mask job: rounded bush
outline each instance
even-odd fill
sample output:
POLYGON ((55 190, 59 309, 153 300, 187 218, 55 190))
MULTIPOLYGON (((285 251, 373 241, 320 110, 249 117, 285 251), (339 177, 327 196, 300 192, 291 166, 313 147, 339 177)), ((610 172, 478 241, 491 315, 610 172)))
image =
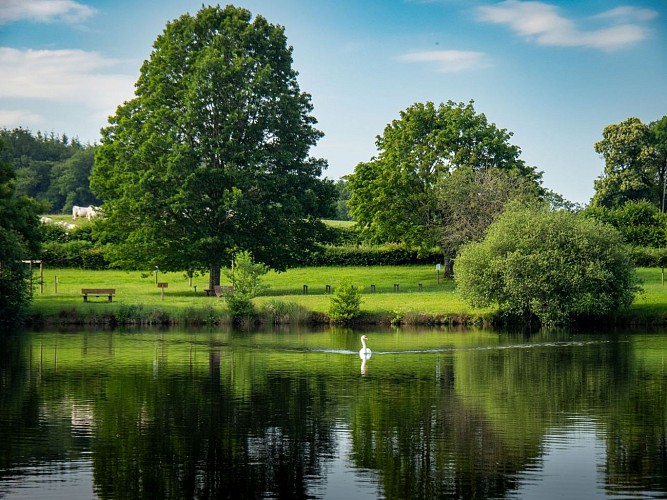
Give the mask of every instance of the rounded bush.
POLYGON ((638 282, 629 250, 623 243, 620 234, 611 226, 565 211, 552 212, 514 205, 490 226, 485 240, 464 246, 456 260, 456 279, 459 292, 472 305, 482 307, 497 305, 502 313, 510 319, 528 320, 536 318, 544 325, 566 324, 575 321, 612 315, 616 311, 630 305, 639 289, 638 282))

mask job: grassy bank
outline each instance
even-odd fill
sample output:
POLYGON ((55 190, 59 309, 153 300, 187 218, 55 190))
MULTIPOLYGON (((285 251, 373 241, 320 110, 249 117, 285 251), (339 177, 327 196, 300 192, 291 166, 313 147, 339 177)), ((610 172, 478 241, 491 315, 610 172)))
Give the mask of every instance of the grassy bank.
MULTIPOLYGON (((298 268, 282 273, 270 272, 263 281, 270 286, 266 294, 255 299, 260 321, 276 323, 309 323, 326 322, 330 299, 326 285, 333 289, 345 279, 361 287, 363 291, 361 322, 372 324, 484 324, 492 321, 495 309, 475 309, 464 303, 458 295, 453 280, 438 279, 434 266, 383 266, 379 267, 298 268)), ((156 283, 156 273, 111 270, 95 271, 76 269, 46 269, 42 287, 37 280, 30 315, 32 323, 63 324, 70 323, 93 324, 157 324, 166 323, 186 325, 222 324, 231 322, 224 300, 207 296, 204 292, 208 285, 207 276, 194 277, 191 282, 183 273, 158 273, 157 280, 168 284, 163 297, 156 283), (85 304, 81 295, 81 288, 114 288, 117 292, 111 304, 105 297, 93 297, 85 304)), ((667 285, 662 285, 659 269, 640 268, 639 273, 644 282, 644 292, 638 297, 630 310, 620 314, 614 321, 625 324, 667 324, 667 285)))

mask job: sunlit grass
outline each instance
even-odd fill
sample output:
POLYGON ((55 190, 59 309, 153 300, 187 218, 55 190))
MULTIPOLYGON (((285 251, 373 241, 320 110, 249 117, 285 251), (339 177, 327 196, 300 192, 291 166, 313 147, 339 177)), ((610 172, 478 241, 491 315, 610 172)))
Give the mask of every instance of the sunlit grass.
MULTIPOLYGON (((325 315, 330 305, 330 295, 343 280, 348 281, 362 289, 361 313, 386 319, 417 317, 421 314, 435 316, 467 318, 489 318, 495 309, 476 309, 465 303, 458 294, 453 280, 439 277, 434 266, 378 266, 374 267, 321 267, 292 269, 285 272, 269 272, 262 281, 270 287, 264 295, 254 299, 258 308, 283 309, 277 305, 283 303, 302 314, 304 310, 325 315)), ((43 286, 39 284, 39 273, 35 273, 32 314, 38 317, 54 317, 75 314, 83 316, 139 312, 145 315, 155 315, 163 312, 173 317, 194 317, 203 320, 224 317, 226 309, 224 300, 207 296, 204 291, 208 286, 208 275, 196 276, 191 282, 184 273, 149 272, 108 270, 100 271, 77 269, 55 269, 45 268, 43 286), (90 298, 88 303, 83 302, 80 288, 116 288, 116 294, 112 303, 108 303, 106 297, 90 298), (169 284, 163 296, 155 280, 169 284)), ((662 285, 660 268, 639 268, 638 273, 643 282, 643 290, 629 310, 618 315, 625 322, 648 323, 664 322, 667 318, 667 285, 662 285)))

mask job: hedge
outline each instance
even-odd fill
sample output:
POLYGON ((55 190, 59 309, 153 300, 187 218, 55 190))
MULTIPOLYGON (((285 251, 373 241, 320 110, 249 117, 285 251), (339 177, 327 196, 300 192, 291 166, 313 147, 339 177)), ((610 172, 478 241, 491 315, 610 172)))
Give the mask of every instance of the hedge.
POLYGON ((443 261, 443 254, 437 249, 426 251, 420 251, 408 249, 399 244, 373 245, 357 245, 341 246, 325 245, 318 251, 308 255, 299 263, 305 267, 310 266, 372 266, 395 265, 430 264, 438 263, 443 261))

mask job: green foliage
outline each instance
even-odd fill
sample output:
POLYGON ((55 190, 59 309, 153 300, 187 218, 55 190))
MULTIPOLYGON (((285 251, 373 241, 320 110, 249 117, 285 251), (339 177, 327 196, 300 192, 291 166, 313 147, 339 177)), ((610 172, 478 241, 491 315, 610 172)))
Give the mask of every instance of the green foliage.
MULTIPOLYGON (((15 173, 10 165, 0 161, 0 321, 6 321, 11 322, 19 320, 30 300, 31 294, 28 284, 28 268, 22 261, 28 259, 37 258, 40 238, 38 230, 39 226, 38 215, 43 206, 24 196, 15 196, 15 173)), ((2 153, 2 142, 0 142, 0 153, 2 153)))
POLYGON ((603 139, 595 144, 595 150, 605 158, 604 172, 595 182, 595 194, 591 201, 591 206, 600 206, 614 209, 622 206, 628 201, 648 200, 661 211, 665 211, 664 203, 665 175, 667 168, 667 117, 648 125, 633 117, 618 124, 607 125, 603 132, 603 139))
POLYGON ((350 195, 349 183, 347 179, 343 178, 338 180, 335 185, 337 196, 335 215, 335 220, 351 220, 349 212, 348 202, 350 195))
POLYGON ((528 320, 535 316, 545 325, 565 324, 574 321, 610 315, 630 305, 638 289, 638 282, 629 253, 616 230, 597 221, 564 211, 552 212, 522 207, 516 205, 503 214, 489 229, 487 236, 482 242, 469 244, 463 248, 456 262, 456 280, 460 294, 474 306, 497 305, 507 317, 528 320))
MULTIPOLYGON (((402 242, 414 248, 429 248, 441 244, 433 230, 446 223, 437 198, 438 183, 458 169, 465 168, 476 171, 494 168, 512 172, 537 184, 540 174, 520 160, 520 149, 509 142, 512 134, 489 123, 484 114, 475 113, 472 101, 467 104, 450 102, 436 106, 432 103, 416 103, 400 113, 400 118, 388 125, 376 142, 380 154, 368 162, 357 164, 354 174, 348 176, 351 195, 348 203, 352 217, 357 221, 365 238, 371 243, 402 242)), ((445 254, 449 248, 442 248, 445 254)))
POLYGON ((155 41, 149 58, 143 65, 136 86, 135 98, 121 105, 103 132, 91 181, 92 188, 105 202, 104 235, 111 241, 110 258, 120 264, 143 268, 211 270, 211 287, 219 282, 220 267, 239 249, 250 250, 257 259, 280 270, 293 263, 295 256, 313 246, 321 226, 320 217, 331 215, 334 198, 333 183, 319 179, 327 163, 309 156, 310 149, 322 135, 314 126, 310 96, 300 90, 283 28, 238 7, 203 7, 194 15, 187 14, 169 23, 155 41))
POLYGON ((28 130, 20 128, 10 130, 2 128, 0 132, 0 140, 7 146, 0 154, 0 160, 11 164, 16 174, 16 191, 18 196, 25 195, 44 203, 54 211, 69 211, 73 205, 99 205, 100 201, 90 191, 89 178, 94 162, 95 146, 83 145, 75 139, 71 141, 66 135, 58 136, 54 134, 45 135, 39 132, 34 135, 28 130))
POLYGON ((432 228, 435 240, 448 257, 453 258, 463 244, 473 241, 478 241, 483 238, 488 227, 503 211, 507 203, 513 200, 537 200, 540 193, 535 183, 517 174, 496 168, 492 169, 474 170, 467 165, 438 180, 435 196, 441 220, 439 224, 432 228))
POLYGON ((325 245, 320 251, 305 255, 300 265, 309 266, 380 266, 426 264, 442 262, 442 252, 436 248, 422 251, 412 250, 401 244, 385 244, 383 245, 325 245))
POLYGON ((64 242, 47 242, 42 245, 41 255, 46 264, 50 266, 61 267, 76 267, 86 269, 95 269, 99 270, 108 268, 108 263, 105 258, 105 252, 103 247, 96 246, 93 242, 85 240, 73 240, 64 242))
POLYGON ((261 281, 262 277, 268 272, 269 268, 265 265, 261 263, 253 261, 252 257, 248 251, 243 251, 236 254, 234 258, 234 266, 226 273, 234 288, 233 292, 227 296, 227 300, 231 314, 234 318, 245 316, 251 316, 254 312, 254 306, 252 302, 253 298, 268 289, 261 281))
POLYGON ((105 256, 105 247, 95 241, 92 231, 92 225, 88 224, 69 231, 57 224, 47 223, 49 224, 41 224, 39 230, 42 242, 41 257, 48 266, 63 267, 75 267, 87 269, 107 269, 109 265, 105 256))
POLYGON ((633 246, 630 251, 633 262, 638 266, 647 267, 667 267, 667 248, 639 247, 633 246))
POLYGON ((350 321, 359 316, 361 301, 361 292, 360 288, 344 280, 335 290, 333 295, 330 300, 329 311, 330 320, 335 323, 345 323, 350 321))
POLYGON ((621 233, 625 242, 633 246, 660 247, 667 247, 667 215, 660 212, 656 205, 645 200, 638 201, 628 201, 618 208, 612 209, 600 206, 590 207, 583 211, 582 214, 613 226, 621 233))

